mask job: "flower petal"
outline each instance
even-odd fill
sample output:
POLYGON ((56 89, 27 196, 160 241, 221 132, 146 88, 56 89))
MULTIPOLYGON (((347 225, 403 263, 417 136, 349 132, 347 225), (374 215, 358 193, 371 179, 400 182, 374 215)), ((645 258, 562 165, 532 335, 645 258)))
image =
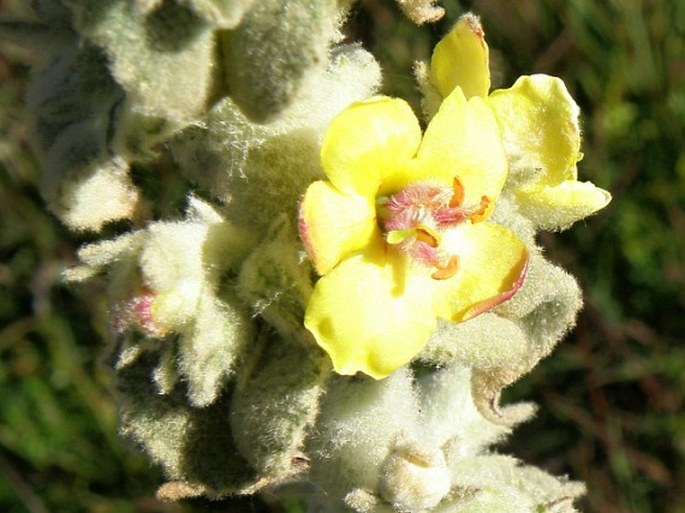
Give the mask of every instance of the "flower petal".
POLYGON ((339 192, 330 182, 316 181, 309 186, 301 203, 299 228, 300 234, 319 274, 324 274, 331 270, 344 256, 368 244, 371 238, 378 230, 375 219, 375 204, 371 199, 358 195, 349 195, 339 192))
POLYGON ((479 18, 471 13, 467 13, 460 18, 454 28, 436 45, 431 60, 431 71, 434 83, 443 97, 447 97, 456 86, 460 86, 467 98, 474 96, 486 97, 490 89, 489 50, 479 18))
POLYGON ((458 177, 464 189, 466 204, 478 204, 484 195, 493 200, 498 196, 507 176, 507 163, 500 139, 499 128, 492 112, 481 98, 474 97, 467 101, 461 89, 457 87, 443 102, 438 113, 433 118, 427 128, 417 157, 428 176, 452 187, 454 176, 458 177))
POLYGON ((435 282, 426 276, 414 273, 406 258, 397 252, 387 251, 384 242, 369 246, 361 253, 345 260, 318 281, 308 304, 305 316, 305 326, 314 336, 318 344, 329 354, 338 373, 351 375, 359 371, 380 380, 407 363, 421 350, 435 329, 436 321, 431 302, 435 282))
POLYGON ((421 131, 418 121, 411 108, 404 100, 386 97, 377 97, 367 101, 354 103, 335 117, 329 126, 323 141, 321 156, 322 166, 330 181, 342 192, 371 196, 375 195, 385 172, 412 158, 418 149, 421 139, 421 131))
POLYGON ((435 308, 438 317, 457 322, 476 316, 510 298, 519 289, 522 284, 528 259, 528 251, 524 243, 506 227, 486 222, 487 223, 468 224, 446 231, 443 236, 443 246, 447 252, 457 255, 460 260, 459 270, 453 278, 440 283, 441 289, 436 298, 435 308))
POLYGON ((488 100, 502 129, 502 137, 505 149, 510 165, 510 176, 519 183, 529 183, 536 181, 542 184, 554 186, 565 180, 575 179, 576 164, 580 157, 580 148, 579 107, 570 95, 561 79, 545 75, 533 75, 519 78, 511 88, 492 92, 488 100))
POLYGON ((565 229, 575 222, 588 216, 604 208, 611 200, 611 194, 589 182, 579 182, 572 179, 555 186, 533 186, 520 188, 516 193, 521 213, 533 221, 538 227, 548 230, 554 230, 565 229))

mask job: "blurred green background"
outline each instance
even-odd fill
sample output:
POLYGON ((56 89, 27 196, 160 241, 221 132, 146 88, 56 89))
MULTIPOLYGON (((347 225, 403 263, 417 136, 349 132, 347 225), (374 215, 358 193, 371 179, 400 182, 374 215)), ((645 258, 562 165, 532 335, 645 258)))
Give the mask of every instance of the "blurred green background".
MULTIPOLYGON (((540 72, 562 77, 583 109, 584 159, 580 166, 581 177, 613 192, 614 200, 608 209, 563 233, 540 236, 549 257, 576 275, 585 291, 586 304, 576 328, 547 360, 508 391, 505 401, 532 400, 541 405, 538 417, 520 428, 503 449, 552 472, 588 482, 589 493, 580 507, 592 513, 685 513, 685 344, 685 58, 685 2, 674 0, 443 0, 448 17, 435 26, 417 27, 402 18, 391 0, 368 0, 356 7, 349 23, 349 35, 373 51, 383 65, 386 92, 419 101, 411 71, 414 60, 428 58, 432 47, 462 12, 469 10, 481 15, 493 56, 495 87, 509 87, 518 75, 540 72)), ((157 470, 118 437, 116 411, 105 372, 99 363, 104 346, 105 317, 97 288, 68 288, 60 283, 60 271, 74 262, 74 251, 88 237, 68 233, 45 211, 37 190, 38 170, 27 143, 27 118, 22 106, 29 70, 13 56, 0 54, 0 511, 7 513, 83 512, 104 513, 178 512, 189 507, 156 502, 152 495, 161 478, 157 470)), ((239 504, 191 505, 214 511, 254 511, 264 506, 249 501, 239 504)))

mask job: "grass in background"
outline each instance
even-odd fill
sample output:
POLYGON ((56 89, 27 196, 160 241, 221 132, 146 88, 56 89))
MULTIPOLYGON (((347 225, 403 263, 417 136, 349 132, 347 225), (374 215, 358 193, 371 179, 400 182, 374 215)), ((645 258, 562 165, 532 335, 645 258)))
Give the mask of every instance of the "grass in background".
MULTIPOLYGON (((685 4, 676 0, 503 0, 443 1, 448 19, 434 27, 415 27, 401 18, 391 0, 368 0, 355 11, 350 29, 383 63, 386 92, 419 100, 410 71, 414 60, 428 58, 433 45, 464 10, 481 14, 491 48, 498 87, 509 87, 518 75, 542 72, 562 77, 582 107, 585 157, 579 166, 581 177, 613 192, 615 199, 607 210, 564 233, 540 236, 551 259, 575 273, 586 292, 586 305, 575 330, 548 359, 509 391, 507 400, 535 400, 541 407, 539 417, 518 429, 506 450, 548 470, 588 482, 589 493, 582 509, 595 513, 679 513, 685 511, 685 345, 685 55, 685 4)), ((73 250, 83 241, 62 229, 44 209, 36 189, 37 171, 26 145, 26 120, 20 107, 27 70, 0 56, 0 422, 0 511, 11 513, 75 512, 124 513, 179 510, 150 499, 161 478, 145 459, 126 449, 117 435, 116 409, 107 386, 108 377, 97 364, 103 350, 104 314, 96 292, 66 288, 58 282, 61 269, 73 262, 73 250)), ((227 511, 229 506, 194 503, 195 510, 227 511)), ((247 501, 239 507, 252 512, 259 506, 247 501)))

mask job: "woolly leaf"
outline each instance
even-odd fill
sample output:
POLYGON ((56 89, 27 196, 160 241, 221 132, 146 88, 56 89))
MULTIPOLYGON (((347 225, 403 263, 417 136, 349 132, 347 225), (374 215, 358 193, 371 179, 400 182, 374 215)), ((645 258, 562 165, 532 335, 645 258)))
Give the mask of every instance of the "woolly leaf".
POLYGON ((106 222, 133 217, 138 201, 138 195, 128 176, 128 165, 123 159, 111 157, 111 125, 116 107, 124 99, 124 93, 110 78, 102 55, 98 50, 87 46, 79 47, 75 43, 67 47, 46 66, 35 71, 35 77, 28 95, 29 106, 36 115, 33 130, 33 143, 42 165, 42 192, 53 210, 72 228, 82 230, 99 230, 106 222))
POLYGON ((159 336, 172 332, 179 335, 178 371, 188 381, 189 399, 194 406, 204 406, 212 402, 235 370, 237 360, 253 335, 251 321, 246 310, 233 296, 232 292, 226 291, 219 297, 220 280, 242 257, 246 242, 235 229, 208 206, 193 198, 189 209, 189 221, 172 223, 159 222, 148 228, 139 258, 143 283, 150 296, 149 319, 142 320, 152 328, 154 335, 159 336))
POLYGON ((574 324, 576 316, 582 305, 581 292, 575 279, 569 273, 539 256, 531 261, 530 276, 522 288, 520 298, 514 297, 511 302, 503 304, 499 307, 498 313, 510 318, 518 318, 518 323, 526 334, 529 341, 529 352, 527 365, 530 369, 541 359, 549 354, 553 348, 574 324), (535 304, 535 308, 530 308, 531 303, 535 304))
POLYGON ((244 14, 252 8, 256 0, 184 0, 182 3, 189 5, 192 9, 210 23, 222 29, 229 29, 233 28, 239 24, 244 14))
POLYGON ((216 285, 208 280, 204 270, 203 259, 203 244, 207 234, 207 225, 189 222, 160 222, 152 225, 148 228, 145 242, 139 258, 144 284, 154 294, 153 313, 154 322, 164 332, 178 330, 191 320, 198 309, 198 302, 203 289, 212 290, 216 285))
POLYGON ((435 5, 436 0, 396 0, 398 5, 405 15, 416 24, 420 25, 426 23, 432 23, 441 19, 445 15, 445 10, 441 7, 435 5))
POLYGON ((115 263, 132 259, 138 251, 143 238, 143 232, 131 232, 114 239, 101 241, 96 243, 86 245, 79 248, 77 255, 80 263, 78 266, 65 270, 64 274, 65 280, 74 282, 83 281, 92 277, 105 270, 105 268, 115 263))
POLYGON ((563 511, 567 513, 575 512, 572 501, 584 494, 584 486, 579 483, 569 481, 563 478, 556 478, 539 469, 521 465, 519 461, 511 457, 491 454, 472 458, 466 458, 450 462, 454 478, 454 485, 465 492, 451 505, 436 511, 467 513, 498 513, 542 511, 563 511), (553 504, 566 505, 565 509, 551 510, 553 504))
POLYGON ((252 347, 253 360, 246 365, 234 391, 231 418, 231 426, 236 445, 242 454, 262 478, 272 481, 281 481, 306 469, 308 460, 303 450, 305 438, 317 415, 319 399, 324 390, 322 384, 331 369, 322 352, 316 346, 305 347, 287 342, 281 338, 262 332, 257 344, 252 347))
MULTIPOLYGON (((575 279, 563 270, 545 261, 541 257, 532 265, 540 267, 540 271, 535 273, 528 287, 534 291, 526 292, 532 297, 536 297, 539 302, 534 309, 516 321, 523 331, 528 342, 528 351, 525 360, 497 367, 475 369, 473 376, 473 389, 474 399, 480 411, 494 422, 509 423, 518 421, 519 417, 527 415, 525 411, 514 410, 510 407, 508 412, 498 409, 500 391, 529 371, 543 358, 548 355, 559 341, 574 324, 578 310, 582 305, 581 294, 575 279)), ((506 315, 508 306, 514 313, 518 304, 515 302, 510 305, 503 305, 501 312, 506 315)))
MULTIPOLYGON (((84 247, 79 253, 81 265, 67 272, 66 277, 75 281, 85 280, 108 268, 110 281, 109 295, 114 330, 129 340, 134 337, 140 345, 159 340, 173 348, 174 369, 187 383, 190 402, 195 406, 206 406, 214 401, 235 371, 238 360, 247 344, 253 337, 251 319, 245 306, 236 299, 232 289, 222 287, 222 283, 231 269, 238 266, 251 242, 208 205, 191 197, 186 221, 176 222, 157 222, 143 230, 84 247)), ((160 384, 160 393, 166 393, 175 380, 170 362, 170 353, 165 353, 164 360, 154 372, 154 379, 160 384)), ((132 363, 140 354, 134 342, 123 348, 126 354, 119 355, 118 368, 132 363)))
POLYGON ((205 110, 212 78, 213 55, 213 31, 211 26, 187 7, 173 2, 163 2, 145 17, 130 0, 88 0, 82 1, 68 0, 67 4, 74 12, 75 24, 79 31, 93 43, 101 47, 108 56, 112 75, 126 92, 131 105, 131 113, 165 125, 166 130, 159 130, 163 135, 195 118, 205 110))
MULTIPOLYGON (((371 388, 371 380, 332 378, 311 443, 313 464, 309 477, 328 494, 330 502, 326 509, 332 511, 345 511, 343 504, 361 513, 386 513, 404 511, 456 512, 466 505, 478 489, 467 482, 459 482, 455 472, 461 461, 478 461, 489 451, 488 446, 499 441, 510 432, 510 428, 493 424, 478 413, 471 397, 471 371, 457 364, 434 372, 424 373, 419 370, 414 384, 405 380, 412 375, 402 369, 371 388), (400 420, 402 412, 409 413, 411 417, 400 420)), ((500 490, 486 479, 482 482, 499 494, 500 490)), ((508 494, 509 482, 500 487, 508 494)))
POLYGON ((488 312, 465 322, 457 323, 441 322, 438 329, 430 339, 426 347, 419 357, 423 361, 444 365, 453 362, 459 362, 470 367, 483 368, 489 368, 507 366, 521 366, 527 361, 528 341, 524 332, 516 322, 493 313, 488 312))
POLYGON ((493 422, 512 425, 530 416, 532 410, 525 404, 501 410, 498 405, 500 391, 531 370, 541 359, 547 355, 574 323, 576 314, 581 305, 580 291, 574 279, 564 271, 548 262, 540 254, 534 254, 531 258, 526 279, 522 287, 512 299, 502 304, 493 312, 487 313, 463 323, 442 323, 418 358, 431 364, 448 365, 452 362, 459 362, 473 368, 473 385, 474 401, 480 412, 493 422))
POLYGON ((360 48, 348 46, 337 50, 327 68, 313 79, 312 90, 303 98, 296 102, 276 121, 263 125, 249 121, 231 99, 226 99, 217 104, 210 112, 202 124, 189 127, 172 139, 170 146, 175 159, 188 178, 208 189, 226 205, 225 212, 237 225, 249 227, 257 233, 265 232, 275 217, 286 211, 292 222, 296 220, 299 199, 309 183, 321 177, 319 161, 320 142, 323 133, 331 118, 349 103, 372 94, 380 79, 379 67, 370 55, 360 48))
POLYGON ((306 81, 309 74, 319 72, 326 67, 328 46, 337 35, 337 21, 339 16, 336 0, 291 0, 286 3, 279 0, 261 0, 246 14, 238 28, 220 34, 223 50, 226 60, 226 80, 233 99, 250 118, 262 122, 271 118, 292 102, 306 81))
POLYGON ((202 494, 217 496, 234 493, 248 493, 253 491, 256 481, 254 473, 236 449, 231 435, 229 415, 230 408, 229 393, 222 395, 220 400, 204 408, 193 408, 185 401, 188 393, 182 383, 178 383, 171 394, 159 395, 157 387, 149 378, 158 364, 159 355, 154 352, 147 352, 134 363, 118 371, 116 375, 115 383, 120 399, 123 434, 137 442, 148 453, 152 460, 163 467, 168 479, 186 483, 187 491, 194 490, 195 495, 202 494))
POLYGON ((205 290, 216 294, 221 274, 238 265, 251 241, 208 206, 195 199, 191 199, 187 221, 154 223, 147 229, 142 250, 139 258, 144 285, 156 295, 153 307, 155 322, 164 330, 174 330, 183 326, 197 313, 199 297, 205 290), (209 210, 201 214, 198 208, 209 210))
POLYGON ((500 441, 511 432, 510 428, 494 424, 485 419, 477 410, 471 396, 471 370, 463 365, 453 364, 417 378, 416 385, 419 392, 422 434, 420 439, 425 443, 444 448, 448 457, 476 455, 485 450, 491 445, 500 441))
POLYGON ((376 490, 378 486, 379 471, 393 444, 402 437, 413 438, 417 431, 418 421, 418 406, 416 393, 412 385, 412 375, 406 368, 402 368, 383 380, 379 381, 364 377, 354 378, 333 376, 327 384, 327 392, 323 400, 320 414, 307 446, 312 462, 309 478, 317 485, 324 489, 331 498, 330 510, 335 511, 343 509, 343 498, 355 489, 376 490))
MULTIPOLYGON (((89 165, 89 174, 65 180, 62 185, 60 196, 52 206, 53 211, 59 216, 66 225, 75 230, 92 230, 99 231, 106 223, 123 219, 132 219, 136 216, 141 198, 138 190, 130 178, 128 164, 118 157, 107 161, 98 163, 94 162, 89 165)), ((69 146, 64 148, 59 144, 54 146, 49 153, 51 163, 58 153, 73 155, 71 151, 80 151, 75 145, 77 134, 73 134, 74 138, 65 143, 69 146)), ((79 127, 72 127, 64 132, 64 136, 81 131, 79 127)))
POLYGON ((241 268, 236 291, 260 316, 277 329, 282 336, 312 342, 310 336, 303 326, 304 311, 312 289, 310 265, 302 258, 300 243, 285 214, 275 218, 273 225, 263 241, 255 249, 246 260, 241 268))
POLYGON ((254 337, 251 320, 244 307, 235 300, 230 301, 225 296, 221 302, 209 291, 204 291, 199 297, 193 323, 181 332, 178 365, 179 372, 188 381, 188 397, 192 405, 202 407, 212 403, 221 392, 228 380, 236 371, 238 360, 246 347, 254 337))
POLYGON ((318 173, 318 151, 315 134, 309 131, 301 131, 286 133, 271 133, 266 129, 248 122, 230 100, 225 100, 209 117, 205 127, 191 127, 172 142, 172 152, 190 178, 198 180, 201 185, 213 189, 214 194, 221 196, 227 201, 226 213, 233 221, 242 226, 248 226, 257 233, 266 229, 276 216, 285 211, 295 221, 299 196, 306 186, 318 173))

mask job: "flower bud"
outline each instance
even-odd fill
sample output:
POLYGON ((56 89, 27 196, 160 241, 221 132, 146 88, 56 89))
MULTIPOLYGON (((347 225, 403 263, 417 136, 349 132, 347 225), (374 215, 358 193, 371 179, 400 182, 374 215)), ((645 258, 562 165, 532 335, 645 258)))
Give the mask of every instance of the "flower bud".
POLYGON ((396 510, 404 512, 413 512, 420 511, 434 507, 448 494, 451 486, 450 476, 443 453, 440 449, 410 443, 397 446, 387 457, 382 464, 379 487, 379 492, 384 499, 391 503, 396 510))

